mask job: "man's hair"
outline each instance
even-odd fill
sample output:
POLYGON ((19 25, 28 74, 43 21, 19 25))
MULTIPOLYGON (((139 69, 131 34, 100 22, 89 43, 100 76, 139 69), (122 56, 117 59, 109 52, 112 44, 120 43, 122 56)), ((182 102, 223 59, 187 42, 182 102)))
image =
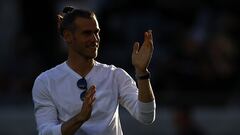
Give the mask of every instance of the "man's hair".
POLYGON ((58 20, 59 26, 59 31, 62 37, 63 35, 64 30, 69 30, 73 32, 74 30, 74 22, 77 17, 83 17, 81 18, 91 19, 96 18, 96 16, 94 12, 90 11, 88 11, 80 9, 74 9, 74 8, 70 6, 66 6, 65 8, 64 6, 63 12, 62 10, 63 14, 59 14, 58 16, 60 20, 59 22, 58 20))

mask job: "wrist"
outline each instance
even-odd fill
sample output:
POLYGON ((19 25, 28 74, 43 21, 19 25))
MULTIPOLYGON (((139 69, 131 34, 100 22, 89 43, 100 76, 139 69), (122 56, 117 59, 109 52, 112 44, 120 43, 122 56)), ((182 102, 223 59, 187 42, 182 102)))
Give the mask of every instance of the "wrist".
POLYGON ((150 79, 151 75, 149 71, 147 70, 143 72, 136 72, 135 77, 137 80, 143 80, 150 79))
POLYGON ((149 73, 148 69, 144 69, 140 70, 142 69, 136 69, 135 67, 135 74, 139 76, 141 76, 149 73))

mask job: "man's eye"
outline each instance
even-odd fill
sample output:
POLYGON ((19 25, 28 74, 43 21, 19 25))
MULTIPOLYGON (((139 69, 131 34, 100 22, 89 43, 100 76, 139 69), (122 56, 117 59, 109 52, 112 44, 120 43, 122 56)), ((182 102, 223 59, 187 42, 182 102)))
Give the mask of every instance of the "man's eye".
POLYGON ((91 32, 87 31, 87 32, 82 33, 85 35, 91 35, 91 32))

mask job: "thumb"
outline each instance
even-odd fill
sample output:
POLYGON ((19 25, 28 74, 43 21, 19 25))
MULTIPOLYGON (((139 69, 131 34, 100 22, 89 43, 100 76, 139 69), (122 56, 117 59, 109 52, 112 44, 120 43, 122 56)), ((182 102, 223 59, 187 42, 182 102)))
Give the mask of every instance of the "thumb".
POLYGON ((139 42, 135 42, 133 48, 133 54, 137 54, 139 50, 139 42))

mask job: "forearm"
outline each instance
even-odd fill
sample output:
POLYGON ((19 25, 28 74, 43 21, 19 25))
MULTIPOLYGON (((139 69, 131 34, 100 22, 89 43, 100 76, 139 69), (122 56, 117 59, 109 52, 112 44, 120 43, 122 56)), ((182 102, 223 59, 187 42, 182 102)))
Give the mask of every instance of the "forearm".
POLYGON ((139 91, 139 93, 138 97, 139 101, 146 103, 151 102, 155 99, 152 89, 150 81, 150 79, 145 79, 147 80, 137 80, 138 87, 139 91))
POLYGON ((69 120, 63 123, 61 129, 62 135, 73 135, 82 125, 85 121, 80 117, 80 114, 78 114, 69 120))
MULTIPOLYGON (((150 81, 150 77, 149 79, 137 79, 137 83, 139 91, 139 93, 138 97, 139 101, 146 103, 151 102, 155 99, 154 95, 150 81)), ((147 73, 149 71, 145 70, 147 71, 140 71, 136 70, 136 75, 141 76, 147 73)))
POLYGON ((150 79, 150 72, 149 74, 148 70, 140 71, 136 70, 137 82, 139 91, 138 100, 140 101, 138 104, 138 117, 137 117, 139 121, 145 124, 152 124, 155 119, 155 107, 156 107, 154 99, 155 99, 153 91, 151 86, 150 79), (143 77, 138 77, 141 76, 143 77))

